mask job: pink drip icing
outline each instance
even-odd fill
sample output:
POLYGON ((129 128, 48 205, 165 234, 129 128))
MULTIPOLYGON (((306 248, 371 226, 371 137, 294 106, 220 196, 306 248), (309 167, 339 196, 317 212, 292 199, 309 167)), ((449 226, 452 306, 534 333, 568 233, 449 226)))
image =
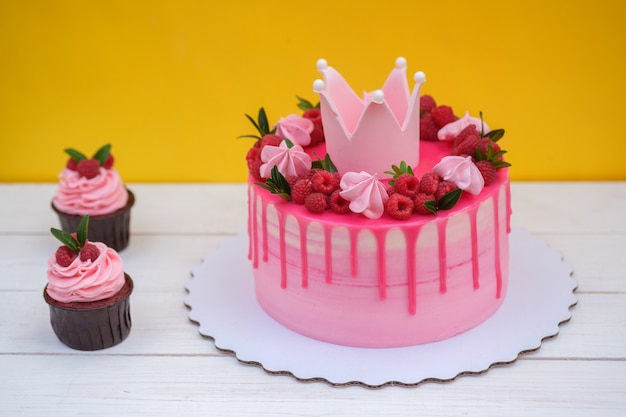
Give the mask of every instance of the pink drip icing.
POLYGON ((386 247, 385 242, 386 236, 386 232, 374 231, 375 238, 377 243, 378 285, 379 283, 379 296, 381 300, 386 299, 386 255, 385 257, 386 247))
POLYGON ((407 250, 406 249, 407 269, 408 292, 409 302, 409 312, 412 316, 416 314, 417 301, 416 262, 416 256, 415 252, 417 241, 421 227, 404 230, 407 250))
POLYGON ((266 262, 268 261, 268 231, 266 209, 266 203, 262 201, 262 210, 261 214, 262 220, 262 227, 263 261, 266 262))
POLYGON ((306 231, 309 223, 300 220, 298 221, 300 236, 300 251, 301 255, 302 277, 302 287, 307 289, 308 285, 308 268, 307 245, 307 240, 306 231))
POLYGON ((511 183, 507 182, 506 187, 506 211, 507 229, 507 233, 508 235, 511 231, 510 219, 512 214, 511 203, 511 195, 510 184, 511 183))
POLYGON ((502 275, 500 259, 500 235, 499 212, 499 193, 493 197, 494 224, 495 244, 495 258, 496 280, 496 297, 499 298, 501 297, 502 287, 502 275))
POLYGON ((447 293, 447 263, 446 240, 446 232, 447 220, 443 220, 437 223, 439 245, 439 255, 440 277, 440 293, 447 293))
POLYGON ((325 256, 325 267, 326 271, 325 278, 326 283, 332 283, 332 255, 331 228, 327 226, 323 227, 324 234, 325 256))
POLYGON ((249 222, 251 231, 250 234, 250 238, 251 246, 249 255, 252 259, 253 268, 257 268, 259 256, 258 251, 258 230, 257 207, 257 200, 258 198, 252 190, 250 194, 251 201, 250 216, 249 222))
POLYGON ((281 288, 286 288, 287 284, 286 259, 285 222, 286 224, 285 216, 280 212, 278 212, 279 234, 280 262, 281 260, 281 288))
POLYGON ((473 288, 477 290, 480 286, 479 279, 478 248, 477 225, 477 209, 471 211, 470 218, 471 247, 472 259, 472 266, 473 288))
POLYGON ((358 255, 357 251, 358 247, 357 239, 358 235, 358 231, 354 229, 349 229, 350 243, 351 268, 352 277, 356 277, 358 273, 358 255))

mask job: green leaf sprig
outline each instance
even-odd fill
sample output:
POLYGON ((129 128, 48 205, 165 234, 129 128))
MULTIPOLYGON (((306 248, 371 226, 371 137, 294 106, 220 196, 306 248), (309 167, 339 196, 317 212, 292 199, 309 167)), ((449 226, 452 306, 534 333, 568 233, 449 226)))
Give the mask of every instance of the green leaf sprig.
POLYGON ((276 166, 274 166, 271 171, 271 177, 266 179, 265 183, 256 182, 255 184, 267 190, 271 193, 279 196, 287 201, 291 201, 291 189, 289 184, 285 177, 281 174, 276 166))
POLYGON ((298 100, 298 105, 297 103, 298 108, 304 112, 311 109, 320 108, 320 104, 319 102, 315 105, 314 105, 309 101, 305 99, 298 96, 296 96, 298 100))
POLYGON ((81 220, 79 224, 77 229, 76 238, 69 233, 60 229, 52 228, 50 230, 53 236, 54 236, 62 243, 69 248, 74 252, 78 254, 83 246, 84 247, 87 242, 88 231, 89 215, 85 215, 81 220))
POLYGON ((275 129, 270 129, 270 125, 265 111, 263 107, 260 107, 256 121, 251 115, 245 114, 245 117, 252 123, 256 130, 257 130, 258 134, 251 134, 238 136, 238 138, 253 138, 258 140, 262 139, 266 135, 275 133, 275 129))
POLYGON ((318 159, 314 161, 312 161, 312 168, 321 169, 327 171, 331 173, 334 173, 338 171, 336 167, 332 161, 329 154, 325 155, 324 159, 321 159, 314 151, 313 155, 318 159))
MULTIPOLYGON (((110 154, 111 146, 110 144, 106 144, 97 150, 95 154, 91 158, 100 161, 100 165, 104 165, 105 162, 110 154)), ((74 161, 79 162, 83 160, 90 159, 86 155, 72 148, 68 148, 63 151, 68 154, 74 161)))
POLYGON ((407 174, 414 175, 414 173, 411 166, 407 165, 405 161, 401 161, 400 165, 399 166, 395 165, 392 165, 392 171, 385 171, 385 174, 393 175, 393 179, 389 181, 389 185, 393 186, 395 183, 395 178, 396 180, 399 176, 403 174, 407 174))

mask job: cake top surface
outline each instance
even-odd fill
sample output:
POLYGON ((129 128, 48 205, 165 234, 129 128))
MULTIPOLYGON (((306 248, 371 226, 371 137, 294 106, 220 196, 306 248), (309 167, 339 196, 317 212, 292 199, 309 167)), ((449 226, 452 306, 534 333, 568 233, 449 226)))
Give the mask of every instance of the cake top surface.
POLYGON ((378 219, 385 215, 403 221, 415 215, 432 215, 455 206, 463 194, 478 195, 499 177, 506 177, 509 165, 498 142, 504 135, 504 129, 490 129, 483 119, 481 111, 478 118, 467 113, 459 118, 449 105, 440 105, 429 95, 420 95, 420 88, 426 79, 422 71, 414 74, 415 85, 411 93, 406 78, 407 60, 398 57, 394 67, 381 88, 358 97, 340 74, 324 60, 318 60, 317 67, 324 79, 313 82, 313 91, 319 94, 320 101, 316 105, 299 97, 298 107, 304 112, 299 116, 294 114, 281 118, 272 128, 262 107, 256 120, 246 114, 260 134, 244 136, 258 138, 246 156, 250 174, 258 185, 290 202, 302 204, 314 214, 330 210, 339 213, 358 213, 370 219, 378 219))

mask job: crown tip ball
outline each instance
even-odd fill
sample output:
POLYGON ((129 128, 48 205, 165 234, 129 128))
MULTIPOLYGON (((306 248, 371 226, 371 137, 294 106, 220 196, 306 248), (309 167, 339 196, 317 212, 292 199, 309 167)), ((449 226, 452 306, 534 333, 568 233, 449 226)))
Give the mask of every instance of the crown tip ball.
POLYGON ((328 64, 326 60, 322 58, 321 58, 317 60, 316 65, 317 69, 319 70, 323 70, 327 68, 328 68, 328 64))
POLYGON ((384 100, 384 92, 381 90, 376 90, 375 92, 374 90, 372 97, 372 101, 378 104, 382 104, 384 100))
POLYGON ((426 77, 424 72, 420 71, 419 71, 414 74, 414 81, 418 83, 422 83, 426 81, 426 77))
POLYGON ((401 69, 406 67, 407 66, 407 62, 406 58, 402 57, 397 57, 395 63, 396 68, 401 69))
POLYGON ((313 88, 314 92, 318 93, 322 92, 325 88, 325 84, 323 80, 319 79, 316 79, 313 83, 313 88))

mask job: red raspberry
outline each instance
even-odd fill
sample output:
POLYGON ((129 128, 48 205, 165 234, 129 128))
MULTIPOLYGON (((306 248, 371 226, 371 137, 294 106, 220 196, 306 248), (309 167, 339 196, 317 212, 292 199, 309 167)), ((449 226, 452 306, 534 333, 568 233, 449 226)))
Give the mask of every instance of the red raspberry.
POLYGON ((456 120, 457 119, 453 112, 452 107, 444 105, 440 105, 433 109, 431 113, 433 120, 438 127, 441 128, 447 124, 456 120))
POLYGON ((319 168, 312 168, 303 176, 310 180, 316 173, 323 170, 319 168))
POLYGON ((318 124, 319 122, 321 125, 321 110, 318 108, 307 109, 303 114, 302 117, 310 119, 314 124, 318 124))
POLYGON ((69 158, 66 164, 66 168, 72 170, 72 171, 76 171, 77 163, 74 159, 70 158, 69 158))
POLYGON ((426 172, 422 177, 420 181, 419 192, 422 193, 434 195, 437 190, 439 182, 439 177, 436 173, 432 172, 426 172))
MULTIPOLYGON (((249 172, 249 174, 257 180, 261 181, 263 180, 260 174, 260 168, 263 163, 260 156, 260 146, 256 146, 251 147, 248 152, 246 156, 246 160, 249 172)), ((260 143, 259 141, 255 143, 260 143)))
POLYGON ((422 113, 426 112, 430 112, 435 108, 437 107, 436 103, 433 97, 429 95, 422 95, 420 98, 420 109, 422 113))
POLYGON ((325 211, 328 207, 327 196, 321 193, 317 192, 313 192, 308 196, 306 197, 304 205, 310 211, 314 213, 321 213, 325 211))
POLYGON ((477 129, 475 125, 469 125, 466 127, 455 137, 453 145, 454 147, 458 147, 468 136, 472 135, 478 137, 480 137, 480 133, 477 129))
POLYGON ((483 177, 485 186, 490 185, 495 179, 497 172, 496 168, 492 162, 488 161, 479 161, 475 163, 475 164, 478 169, 483 177))
POLYGON ((419 189, 419 179, 413 175, 406 173, 400 175, 395 179, 394 186, 397 192, 401 194, 409 197, 413 197, 417 193, 419 189))
POLYGON ((311 140, 308 146, 313 146, 325 141, 325 137, 322 124, 321 125, 321 121, 318 125, 318 123, 314 123, 314 128, 310 135, 311 139, 311 140))
POLYGON ((435 199, 437 203, 439 202, 441 198, 450 192, 458 188, 455 184, 449 181, 439 181, 439 185, 435 194, 435 199))
POLYGON ((85 159, 78 162, 76 169, 80 176, 85 177, 89 179, 96 177, 99 173, 100 164, 98 160, 94 159, 85 159))
POLYGON ((413 211, 414 203, 411 198, 401 194, 396 193, 391 195, 388 199, 385 204, 385 212, 392 217, 399 220, 406 220, 411 217, 413 211))
POLYGON ((275 135, 271 134, 267 134, 263 136, 263 137, 260 141, 259 149, 261 150, 266 146, 270 145, 271 146, 279 146, 283 139, 275 135))
POLYGON ((426 215, 430 215, 435 214, 426 208, 424 204, 428 201, 435 201, 435 197, 433 194, 417 193, 413 199, 414 205, 414 212, 418 214, 426 215))
POLYGON ((474 157, 475 151, 476 148, 480 147, 482 139, 476 135, 468 135, 466 139, 455 148, 452 153, 455 155, 469 155, 474 157))
MULTIPOLYGON (((491 146, 493 154, 500 151, 500 147, 497 143, 492 141, 487 137, 482 137, 484 138, 481 138, 477 148, 479 148, 484 152, 485 156, 488 156, 489 146, 491 146)), ((501 159, 501 157, 498 158, 501 159)))
POLYGON ((98 247, 90 243, 87 243, 80 251, 80 260, 82 261, 91 260, 92 262, 96 260, 100 254, 98 247))
POLYGON ((334 212, 340 214, 345 214, 350 213, 349 202, 340 195, 341 190, 337 189, 330 195, 329 202, 330 209, 334 212))
POLYGON ((396 191, 395 187, 392 186, 386 189, 388 196, 392 196, 391 195, 396 193, 396 191))
POLYGON ((113 167, 114 163, 114 159, 112 154, 109 154, 103 165, 104 168, 106 169, 110 169, 113 167))
POLYGON ((321 170, 312 175, 311 181, 313 188, 316 192, 322 193, 326 195, 330 195, 334 191, 339 188, 339 183, 336 176, 328 171, 321 170))
POLYGON ((437 133, 439 129, 432 118, 431 113, 423 113, 420 118, 420 140, 431 141, 438 141, 437 133))
POLYGON ((314 192, 310 179, 302 178, 295 182, 291 189, 291 197, 294 202, 298 204, 304 204, 307 196, 314 192))
POLYGON ((61 246, 56 250, 55 255, 56 261, 60 266, 65 267, 69 266, 78 255, 67 246, 61 246))

